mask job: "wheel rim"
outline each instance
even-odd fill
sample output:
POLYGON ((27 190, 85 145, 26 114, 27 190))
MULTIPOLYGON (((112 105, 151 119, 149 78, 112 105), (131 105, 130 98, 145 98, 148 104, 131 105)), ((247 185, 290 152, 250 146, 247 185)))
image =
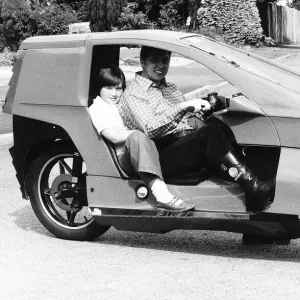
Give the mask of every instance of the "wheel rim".
MULTIPOLYGON (((88 211, 88 207, 84 206, 77 208, 72 207, 72 198, 62 199, 60 203, 54 198, 51 189, 56 178, 63 175, 64 180, 64 184, 66 184, 67 178, 72 178, 71 173, 73 159, 72 154, 64 153, 66 154, 59 154, 53 157, 46 162, 41 171, 38 178, 38 188, 39 200, 46 214, 53 222, 62 227, 73 230, 81 229, 86 227, 94 221, 88 211)), ((83 165, 82 173, 86 170, 85 163, 83 165)), ((69 184, 73 184, 70 181, 69 184)))

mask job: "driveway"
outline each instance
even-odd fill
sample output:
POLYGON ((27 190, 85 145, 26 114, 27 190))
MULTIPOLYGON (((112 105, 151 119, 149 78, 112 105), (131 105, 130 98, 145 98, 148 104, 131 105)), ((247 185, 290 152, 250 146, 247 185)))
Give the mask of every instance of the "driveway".
POLYGON ((299 276, 300 240, 293 240, 289 246, 276 245, 246 246, 241 243, 241 235, 232 233, 203 231, 175 231, 163 235, 118 231, 112 228, 101 237, 91 242, 78 242, 57 239, 44 229, 35 216, 28 201, 22 199, 9 154, 8 149, 12 144, 11 135, 0 136, 0 245, 1 249, 0 262, 0 300, 63 300, 67 299, 78 300, 86 299, 117 300, 155 299, 174 300, 214 300, 219 299, 242 300, 240 299, 255 300, 259 299, 268 300, 298 300, 300 296, 299 276))

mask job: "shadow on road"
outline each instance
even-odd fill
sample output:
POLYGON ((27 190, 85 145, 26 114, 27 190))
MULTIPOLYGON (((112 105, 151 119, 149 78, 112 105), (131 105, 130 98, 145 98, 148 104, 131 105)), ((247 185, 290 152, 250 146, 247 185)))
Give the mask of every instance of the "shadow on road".
MULTIPOLYGON (((234 233, 207 231, 193 231, 179 230, 163 234, 154 234, 134 232, 121 231, 111 228, 108 232, 91 243, 98 243, 125 247, 140 248, 164 251, 179 252, 204 255, 217 256, 232 258, 260 259, 264 260, 285 261, 299 262, 300 250, 299 240, 292 240, 291 244, 287 246, 279 245, 255 245, 249 246, 242 244, 242 235, 234 233)), ((38 234, 53 238, 55 237, 41 225, 31 209, 30 205, 9 214, 15 218, 14 224, 26 231, 32 231, 38 234)))
POLYGON ((243 235, 223 232, 195 231, 176 231, 163 235, 140 233, 135 233, 115 231, 112 233, 109 232, 97 241, 102 244, 115 245, 129 247, 178 252, 215 256, 219 256, 231 258, 241 258, 258 260, 291 261, 299 262, 300 249, 298 240, 292 241, 290 245, 286 246, 282 245, 243 245, 241 240, 243 235))
POLYGON ((15 224, 22 229, 28 231, 32 231, 45 236, 53 237, 53 235, 44 228, 38 220, 33 211, 30 205, 28 205, 14 212, 9 214, 11 216, 15 218, 14 221, 15 224))
MULTIPOLYGON (((241 239, 242 235, 233 233, 204 231, 190 231, 178 230, 163 235, 157 234, 142 233, 121 231, 111 228, 107 233, 91 243, 98 243, 125 247, 140 248, 172 252, 179 252, 204 255, 217 256, 232 258, 242 258, 258 260, 289 261, 299 262, 300 248, 298 240, 292 240, 291 244, 287 246, 279 245, 259 245, 247 246, 242 244, 241 239)), ((47 236, 53 238, 55 237, 43 227, 35 216, 29 205, 10 214, 15 218, 14 223, 23 230, 32 231, 40 235, 47 236)))

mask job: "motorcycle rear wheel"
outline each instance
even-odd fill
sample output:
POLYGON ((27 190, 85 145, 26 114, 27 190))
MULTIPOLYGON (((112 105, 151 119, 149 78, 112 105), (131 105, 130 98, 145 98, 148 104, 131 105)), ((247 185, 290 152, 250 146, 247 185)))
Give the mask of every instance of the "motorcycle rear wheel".
MULTIPOLYGON (((57 200, 54 196, 54 193, 65 187, 70 187, 72 184, 72 168, 74 148, 63 145, 58 145, 48 149, 35 159, 32 163, 29 178, 29 182, 28 186, 30 201, 35 214, 45 228, 57 237, 63 239, 83 241, 95 239, 106 232, 111 226, 101 226, 97 224, 89 213, 85 199, 79 199, 79 204, 75 205, 74 197, 70 198, 57 200)), ((82 174, 84 171, 84 164, 82 174)))

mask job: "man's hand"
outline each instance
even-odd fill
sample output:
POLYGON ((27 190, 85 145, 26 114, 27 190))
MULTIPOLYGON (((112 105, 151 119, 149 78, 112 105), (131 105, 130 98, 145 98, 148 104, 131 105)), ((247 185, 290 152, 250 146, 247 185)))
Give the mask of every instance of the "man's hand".
POLYGON ((207 100, 199 99, 191 99, 193 100, 188 100, 184 102, 180 103, 180 108, 181 106, 182 110, 186 110, 189 107, 194 107, 194 112, 198 113, 203 112, 210 110, 211 106, 209 102, 207 100))

